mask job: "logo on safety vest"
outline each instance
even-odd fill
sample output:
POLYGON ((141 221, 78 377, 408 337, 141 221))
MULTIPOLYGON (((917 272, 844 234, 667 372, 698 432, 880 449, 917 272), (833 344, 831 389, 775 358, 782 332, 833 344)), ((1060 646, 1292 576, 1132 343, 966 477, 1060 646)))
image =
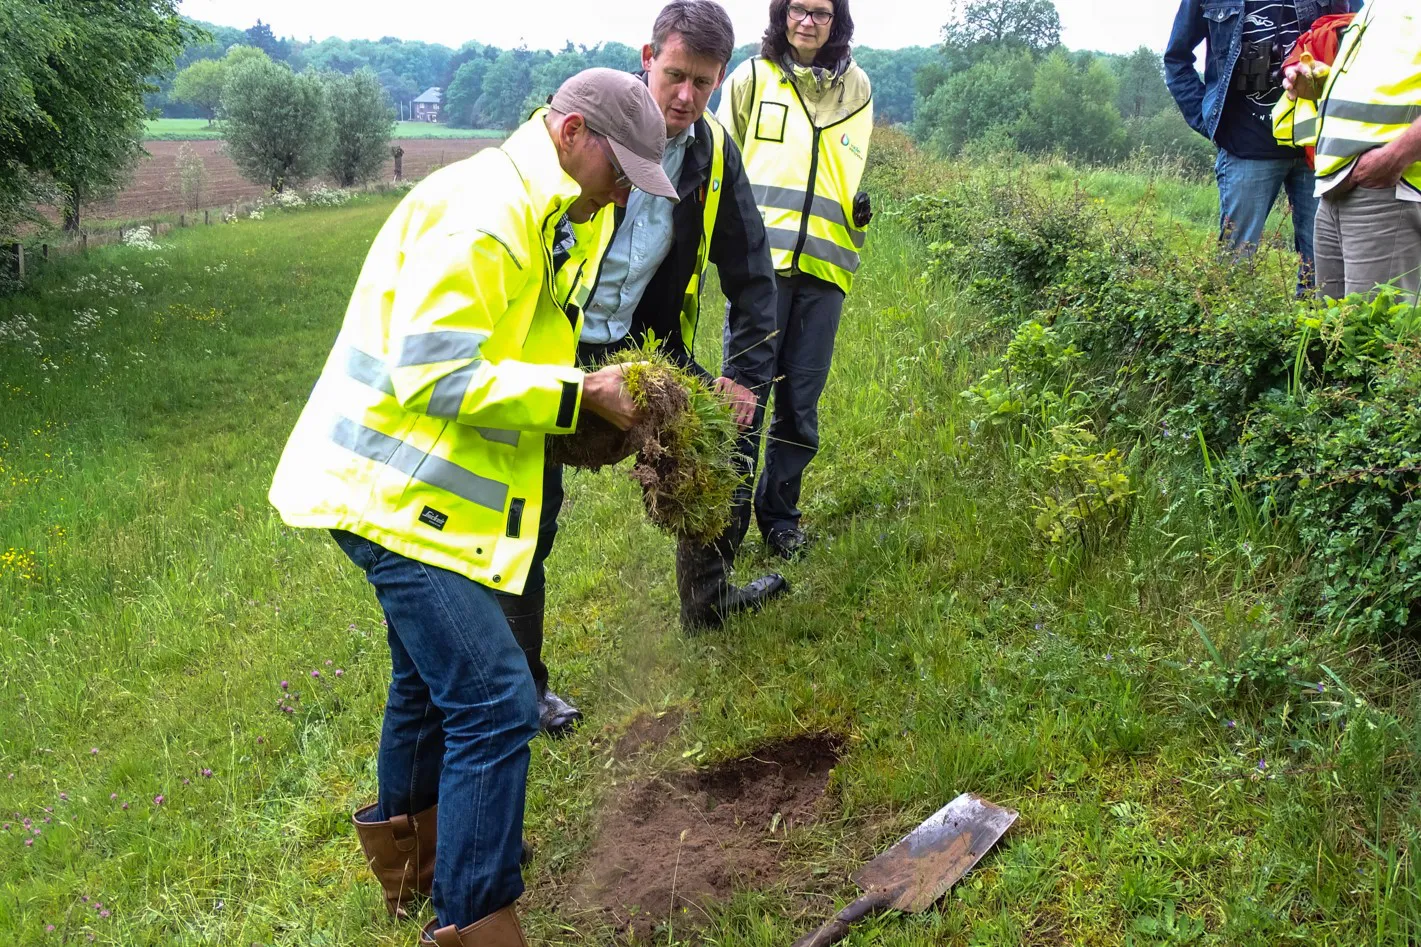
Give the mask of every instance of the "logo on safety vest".
POLYGON ((850 137, 848 134, 844 134, 841 139, 841 144, 847 147, 850 145, 850 137))
POLYGON ((717 179, 712 182, 711 188, 712 192, 718 192, 720 189, 721 183, 719 179, 717 179))

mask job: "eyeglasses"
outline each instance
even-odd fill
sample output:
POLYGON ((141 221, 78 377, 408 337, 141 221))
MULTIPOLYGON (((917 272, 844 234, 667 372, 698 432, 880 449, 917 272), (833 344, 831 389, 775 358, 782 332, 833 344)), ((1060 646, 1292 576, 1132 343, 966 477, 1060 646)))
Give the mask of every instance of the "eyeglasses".
POLYGON ((793 21, 801 22, 807 19, 812 20, 813 24, 819 26, 827 25, 834 18, 834 13, 829 11, 812 11, 797 4, 791 4, 788 9, 788 15, 793 21))
POLYGON ((594 132, 593 137, 613 170, 618 176, 614 183, 615 187, 619 189, 631 188, 632 183, 623 170, 604 136, 594 132))

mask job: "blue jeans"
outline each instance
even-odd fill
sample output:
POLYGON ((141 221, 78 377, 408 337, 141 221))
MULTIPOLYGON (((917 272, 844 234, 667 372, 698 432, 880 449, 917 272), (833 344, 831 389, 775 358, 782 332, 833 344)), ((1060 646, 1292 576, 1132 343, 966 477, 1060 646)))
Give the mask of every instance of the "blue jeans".
POLYGON ((1314 196, 1315 176, 1303 158, 1272 159, 1260 160, 1240 158, 1220 148, 1215 167, 1220 195, 1220 239, 1232 248, 1246 255, 1254 252, 1263 239, 1269 214, 1281 190, 1286 190, 1292 210, 1296 249, 1301 259, 1300 281, 1310 286, 1314 269, 1313 235, 1319 200, 1314 196))
POLYGON ((440 923, 463 928, 516 901, 523 894, 520 860, 530 740, 539 732, 537 706, 530 670, 492 591, 460 575, 408 559, 354 534, 332 531, 337 544, 366 574, 386 615, 392 670, 378 760, 380 818, 417 813, 439 803, 433 903, 440 923))

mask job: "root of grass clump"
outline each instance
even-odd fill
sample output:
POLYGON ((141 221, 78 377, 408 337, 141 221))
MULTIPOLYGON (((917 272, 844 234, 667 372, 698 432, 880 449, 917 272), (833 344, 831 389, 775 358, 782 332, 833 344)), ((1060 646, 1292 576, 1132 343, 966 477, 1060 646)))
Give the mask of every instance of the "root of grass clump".
POLYGON ((625 433, 590 412, 584 412, 574 435, 548 437, 548 460, 583 469, 599 469, 636 454, 631 477, 642 486, 647 516, 653 524, 676 537, 708 544, 728 528, 733 497, 744 476, 736 461, 738 430, 727 402, 707 381, 663 356, 655 339, 649 337, 641 347, 618 353, 607 364, 623 364, 626 389, 642 413, 640 422, 625 433))

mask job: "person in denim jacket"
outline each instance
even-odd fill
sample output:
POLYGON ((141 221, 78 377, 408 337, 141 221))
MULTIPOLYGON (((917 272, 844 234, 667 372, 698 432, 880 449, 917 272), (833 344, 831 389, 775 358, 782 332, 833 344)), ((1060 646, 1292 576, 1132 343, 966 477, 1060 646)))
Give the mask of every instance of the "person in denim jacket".
POLYGON ((1313 192, 1314 177, 1301 150, 1278 145, 1272 134, 1271 109, 1282 94, 1282 61, 1299 36, 1324 15, 1359 11, 1363 0, 1181 0, 1164 59, 1167 86, 1190 126, 1217 146, 1216 175, 1220 191, 1220 229, 1222 241, 1242 253, 1251 253, 1262 240, 1268 215, 1281 190, 1286 189, 1293 212, 1295 242, 1305 279, 1309 281, 1313 265, 1313 230, 1318 204, 1313 192), (1197 70, 1195 50, 1206 41, 1206 67, 1202 80, 1197 70))

